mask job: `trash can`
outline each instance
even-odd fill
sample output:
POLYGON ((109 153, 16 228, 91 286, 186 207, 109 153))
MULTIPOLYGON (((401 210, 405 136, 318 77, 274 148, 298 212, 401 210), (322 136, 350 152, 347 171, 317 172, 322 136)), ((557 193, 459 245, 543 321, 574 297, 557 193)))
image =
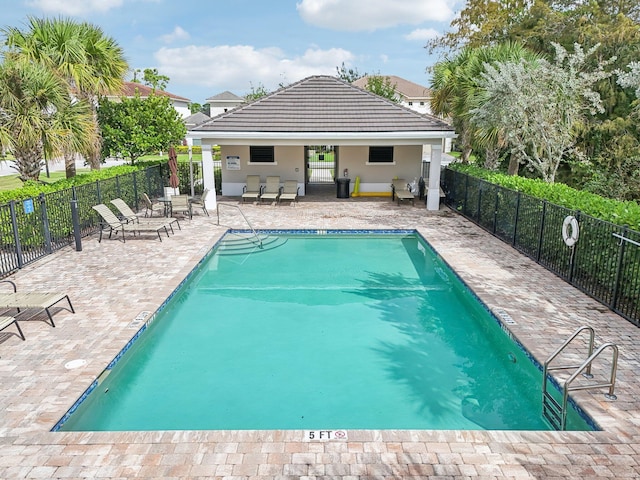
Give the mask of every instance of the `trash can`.
POLYGON ((350 194, 350 178, 337 178, 337 198, 349 198, 350 194))

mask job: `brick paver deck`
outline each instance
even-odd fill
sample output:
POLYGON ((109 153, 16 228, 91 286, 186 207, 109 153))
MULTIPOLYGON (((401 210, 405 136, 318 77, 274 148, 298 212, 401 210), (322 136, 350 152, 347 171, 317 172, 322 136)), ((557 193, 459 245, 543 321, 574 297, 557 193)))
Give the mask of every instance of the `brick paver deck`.
MULTIPOLYGON (((505 310, 516 323, 507 327, 541 362, 581 324, 594 326, 597 344, 614 341, 620 348, 615 402, 604 399, 604 390, 577 392, 574 397, 604 429, 598 432, 426 431, 348 431, 348 441, 308 442, 301 431, 210 431, 50 433, 50 429, 139 328, 135 319, 142 312, 154 312, 227 228, 245 228, 236 209, 222 207, 219 227, 215 217, 196 216, 170 239, 147 238, 97 242, 97 236, 84 239, 82 252, 67 248, 11 276, 21 290, 69 291, 77 313, 55 311, 56 329, 49 326, 41 315, 22 323, 26 341, 11 333, 13 326, 0 333, 0 377, 2 384, 0 422, 0 479, 7 479, 236 478, 413 478, 438 479, 489 478, 539 479, 640 478, 640 386, 638 380, 640 352, 639 329, 448 209, 431 214, 420 204, 399 206, 387 199, 345 199, 306 197, 297 206, 248 204, 241 207, 255 228, 310 228, 314 229, 417 228, 488 306, 505 310), (72 360, 84 360, 87 364, 69 370, 65 365, 72 360)), ((237 206, 237 199, 221 199, 237 206)))

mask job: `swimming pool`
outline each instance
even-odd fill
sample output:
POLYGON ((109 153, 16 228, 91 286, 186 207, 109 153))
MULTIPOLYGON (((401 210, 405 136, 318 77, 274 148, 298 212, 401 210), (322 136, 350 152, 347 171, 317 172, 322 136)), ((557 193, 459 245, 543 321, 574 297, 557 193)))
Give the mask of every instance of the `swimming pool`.
MULTIPOLYGON (((376 232, 325 234, 298 232, 270 232, 263 249, 244 246, 228 235, 193 273, 114 366, 109 368, 55 428, 60 430, 325 429, 489 429, 550 430, 541 417, 541 372, 522 349, 509 337, 496 320, 420 236, 412 232, 376 232)), ((592 428, 576 411, 569 412, 568 429, 585 430, 592 428)))

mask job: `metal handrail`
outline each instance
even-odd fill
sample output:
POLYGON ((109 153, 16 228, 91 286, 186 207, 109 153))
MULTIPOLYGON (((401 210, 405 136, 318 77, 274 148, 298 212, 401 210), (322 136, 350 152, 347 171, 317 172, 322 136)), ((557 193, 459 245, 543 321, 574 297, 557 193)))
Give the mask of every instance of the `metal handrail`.
POLYGON ((618 356, 618 346, 612 343, 607 343, 600 346, 590 357, 586 359, 582 366, 571 375, 564 384, 563 391, 562 420, 562 430, 564 430, 566 425, 566 410, 569 391, 588 390, 586 389, 609 387, 609 390, 605 397, 611 400, 616 400, 617 396, 614 394, 618 356), (612 365, 610 379, 608 383, 598 383, 586 385, 582 385, 571 387, 570 385, 581 372, 586 368, 590 368, 593 361, 598 356, 607 348, 611 348, 613 351, 612 365))
POLYGON ((244 214, 239 206, 232 204, 225 203, 221 202, 217 202, 216 206, 217 218, 217 225, 220 225, 219 220, 219 210, 221 205, 227 206, 229 207, 236 208, 240 213, 249 227, 253 233, 258 243, 259 248, 262 249, 263 247, 262 240, 257 233, 247 218, 244 214))
MULTIPOLYGON (((589 351, 588 356, 590 357, 593 352, 595 333, 593 328, 589 326, 581 326, 545 361, 543 371, 543 378, 544 382, 543 389, 543 394, 546 389, 546 379, 548 371, 557 370, 561 370, 572 369, 580 367, 582 365, 569 365, 554 367, 549 367, 549 364, 582 332, 586 330, 589 331, 590 336, 589 345, 589 351)), ((590 365, 585 375, 590 376, 590 365)))

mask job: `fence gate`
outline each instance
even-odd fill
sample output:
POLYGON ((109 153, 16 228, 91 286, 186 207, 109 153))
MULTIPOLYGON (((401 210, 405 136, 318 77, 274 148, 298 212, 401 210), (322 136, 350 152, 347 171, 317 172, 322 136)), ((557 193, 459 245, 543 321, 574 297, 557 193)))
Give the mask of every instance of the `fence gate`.
POLYGON ((307 184, 333 184, 336 176, 337 156, 337 147, 329 145, 318 145, 314 146, 305 146, 305 154, 307 169, 307 184))

